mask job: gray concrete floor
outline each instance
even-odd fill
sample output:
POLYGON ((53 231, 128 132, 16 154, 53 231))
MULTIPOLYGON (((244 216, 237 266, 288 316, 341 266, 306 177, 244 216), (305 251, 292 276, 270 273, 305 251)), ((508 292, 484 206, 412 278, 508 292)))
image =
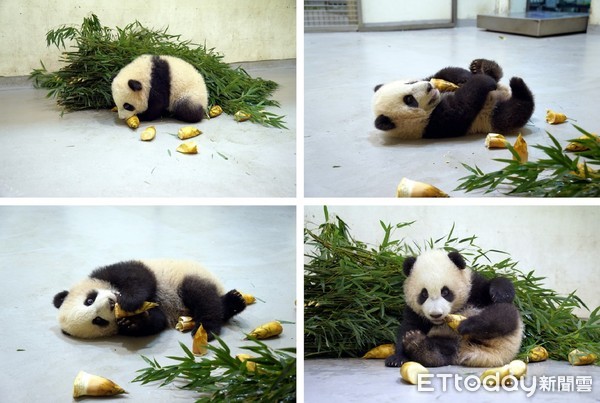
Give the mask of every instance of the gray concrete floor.
POLYGON ((504 83, 512 76, 521 76, 528 84, 536 97, 536 109, 531 120, 522 133, 529 146, 530 159, 536 159, 544 154, 530 146, 535 144, 550 145, 546 129, 561 141, 580 136, 570 124, 551 126, 545 123, 546 108, 562 112, 576 120, 576 124, 591 132, 599 133, 597 93, 600 89, 598 70, 600 63, 600 31, 596 26, 587 33, 539 39, 484 31, 471 26, 447 29, 395 32, 305 34, 305 197, 395 197, 396 186, 403 176, 432 184, 454 196, 483 196, 482 192, 466 194, 454 191, 462 177, 468 174, 461 164, 477 165, 487 173, 503 166, 492 158, 511 158, 506 150, 487 150, 484 146, 484 136, 478 135, 446 140, 401 141, 387 137, 374 128, 371 104, 374 85, 402 78, 423 78, 446 66, 467 66, 475 58, 495 59, 504 69, 504 83))
MULTIPOLYGON (((304 361, 305 377, 305 403, 330 402, 365 402, 369 401, 384 402, 429 402, 433 401, 456 402, 507 402, 553 402, 560 403, 568 401, 585 402, 600 402, 600 368, 596 366, 571 366, 566 362, 550 361, 529 364, 527 375, 523 381, 527 389, 490 391, 482 388, 477 390, 466 390, 476 386, 470 379, 466 385, 461 379, 458 383, 460 391, 455 387, 455 377, 448 378, 445 388, 441 377, 433 378, 430 387, 433 391, 418 391, 417 386, 406 383, 401 379, 399 369, 385 367, 382 360, 344 359, 308 359, 304 361), (576 376, 592 376, 591 392, 575 391, 559 391, 555 383, 550 392, 541 388, 542 375, 557 382, 559 376, 574 376, 572 381, 564 378, 567 383, 573 384, 576 376), (536 378, 533 394, 526 397, 536 378)), ((429 368, 431 374, 458 374, 466 380, 471 375, 479 376, 483 372, 481 368, 451 367, 429 368)))
POLYGON ((32 88, 30 82, 17 85, 6 79, 0 82, 0 196, 11 197, 294 197, 296 193, 296 60, 252 63, 244 65, 250 75, 274 80, 281 85, 273 97, 281 103, 281 108, 272 108, 272 112, 286 116, 285 121, 289 130, 270 128, 248 122, 238 123, 226 115, 195 125, 204 133, 195 139, 199 150, 198 155, 184 155, 174 151, 181 141, 168 133, 176 133, 185 123, 169 119, 143 123, 138 130, 132 131, 109 110, 72 112, 62 115, 54 100, 45 98, 46 91, 32 88), (141 129, 153 124, 157 130, 157 137, 150 143, 139 141, 141 129))
MULTIPOLYGON (((242 352, 240 347, 248 344, 242 337, 256 326, 272 320, 295 322, 296 213, 294 207, 210 207, 206 206, 158 207, 75 207, 47 206, 18 207, 0 206, 0 270, 3 274, 0 289, 0 316, 4 325, 0 328, 0 402, 64 402, 72 400, 72 383, 79 370, 108 377, 130 392, 126 397, 102 400, 145 402, 190 401, 197 395, 169 386, 159 389, 157 384, 145 385, 131 382, 138 370, 147 366, 139 355, 154 357, 163 365, 174 364, 165 356, 181 356, 180 341, 191 347, 191 336, 173 330, 166 330, 156 337, 138 338, 117 337, 91 341, 69 338, 61 333, 56 317, 57 312, 51 302, 54 295, 87 275, 96 267, 125 259, 149 257, 195 259, 217 274, 226 286, 256 295, 258 301, 224 327, 221 336, 235 354, 242 352)), ((283 324, 284 332, 279 338, 265 341, 270 347, 277 348, 296 346, 296 324, 283 324)))

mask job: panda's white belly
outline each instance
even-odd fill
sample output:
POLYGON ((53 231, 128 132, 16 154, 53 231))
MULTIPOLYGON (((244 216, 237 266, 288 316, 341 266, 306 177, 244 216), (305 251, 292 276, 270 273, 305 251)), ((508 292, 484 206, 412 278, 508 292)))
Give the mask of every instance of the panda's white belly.
POLYGON ((494 131, 492 124, 492 117, 497 103, 509 99, 511 95, 509 88, 501 84, 498 84, 498 89, 489 93, 486 101, 483 107, 471 125, 468 131, 469 134, 483 133, 486 134, 494 131))

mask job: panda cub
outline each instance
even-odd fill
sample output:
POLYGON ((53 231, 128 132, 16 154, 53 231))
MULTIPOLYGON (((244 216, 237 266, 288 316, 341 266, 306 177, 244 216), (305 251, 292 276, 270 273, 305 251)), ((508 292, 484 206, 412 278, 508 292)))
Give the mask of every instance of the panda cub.
POLYGON ((225 293, 221 284, 217 278, 197 263, 189 261, 171 260, 135 260, 121 262, 96 269, 85 279, 77 283, 68 291, 56 293, 53 302, 58 311, 58 319, 62 332, 68 335, 80 338, 95 338, 115 335, 138 336, 146 336, 158 333, 167 327, 174 328, 180 315, 192 316, 196 324, 192 331, 193 336, 200 325, 207 331, 209 340, 214 339, 214 334, 219 334, 223 323, 244 310, 246 306, 244 299, 238 291, 234 290, 225 293), (138 315, 116 319, 114 312, 115 303, 119 303, 124 311, 135 311, 143 305, 144 301, 157 302, 158 306, 138 315))
POLYGON ((510 79, 510 89, 499 82, 503 74, 501 67, 493 61, 482 59, 475 59, 470 66, 470 70, 454 67, 444 68, 432 76, 421 81, 397 81, 376 86, 373 102, 376 128, 396 137, 404 139, 435 138, 455 137, 475 133, 491 133, 514 134, 528 122, 534 110, 534 97, 522 78, 514 77, 510 79), (460 86, 455 92, 441 92, 433 87, 429 80, 433 78, 442 79, 460 86))
POLYGON ((181 59, 170 56, 142 55, 138 57, 121 69, 112 82, 112 96, 118 110, 119 119, 127 119, 136 114, 140 120, 145 121, 155 120, 164 115, 171 115, 175 118, 183 121, 192 123, 201 121, 207 109, 208 101, 208 92, 203 77, 192 65, 181 59))
POLYGON ((404 283, 405 306, 402 322, 398 331, 395 354, 386 358, 385 365, 391 367, 397 367, 408 361, 416 361, 425 366, 433 367, 448 365, 460 365, 478 367, 502 366, 510 362, 518 352, 521 344, 523 325, 519 312, 513 303, 515 291, 511 282, 507 278, 498 277, 488 280, 468 268, 462 256, 457 252, 448 253, 442 250, 430 250, 416 257, 405 258, 403 270, 407 277, 404 283), (449 314, 460 314, 467 317, 458 327, 457 331, 452 330, 443 319, 449 314))

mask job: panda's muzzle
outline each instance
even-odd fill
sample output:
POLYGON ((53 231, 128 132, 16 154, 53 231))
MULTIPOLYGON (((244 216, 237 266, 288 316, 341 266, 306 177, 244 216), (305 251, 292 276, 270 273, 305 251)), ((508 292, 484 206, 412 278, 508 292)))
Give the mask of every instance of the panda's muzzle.
POLYGON ((92 320, 92 324, 93 324, 100 327, 106 327, 110 324, 109 321, 108 321, 104 319, 99 316, 98 316, 92 320))

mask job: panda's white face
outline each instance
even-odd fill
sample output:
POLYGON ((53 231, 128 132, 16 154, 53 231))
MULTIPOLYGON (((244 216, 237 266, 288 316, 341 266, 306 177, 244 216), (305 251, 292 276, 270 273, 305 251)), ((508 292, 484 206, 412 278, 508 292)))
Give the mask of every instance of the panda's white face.
POLYGON ((439 250, 432 250, 422 253, 417 259, 404 283, 405 301, 414 311, 436 325, 442 324, 446 316, 462 308, 468 299, 471 286, 471 272, 469 268, 460 269, 452 262, 445 251, 439 250))
POLYGON ((120 119, 127 119, 132 116, 146 111, 148 104, 148 86, 144 86, 142 82, 137 80, 129 79, 127 75, 128 71, 123 72, 123 69, 114 79, 111 86, 113 98, 118 110, 118 115, 120 119))
POLYGON ((392 135, 404 138, 420 138, 431 112, 439 103, 441 99, 440 92, 427 81, 395 81, 376 87, 373 102, 376 128, 388 132, 392 135))
POLYGON ((58 307, 59 311, 58 318, 62 331, 72 336, 82 338, 95 338, 114 335, 118 333, 118 328, 114 312, 114 306, 117 299, 116 292, 110 289, 110 285, 103 281, 91 279, 86 279, 81 283, 72 288, 58 307))

